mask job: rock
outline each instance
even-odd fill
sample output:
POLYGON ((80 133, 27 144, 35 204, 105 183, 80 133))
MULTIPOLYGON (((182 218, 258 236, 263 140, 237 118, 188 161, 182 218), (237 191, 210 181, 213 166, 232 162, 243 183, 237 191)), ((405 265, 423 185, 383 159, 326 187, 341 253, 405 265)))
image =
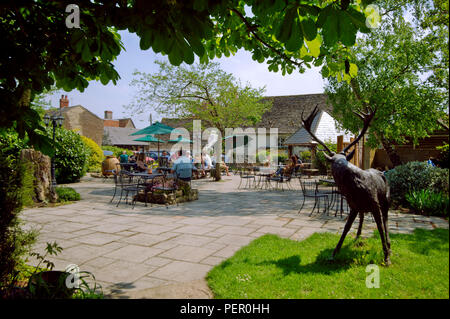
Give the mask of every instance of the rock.
POLYGON ((42 202, 47 201, 53 203, 57 201, 57 195, 51 185, 51 161, 50 157, 45 155, 40 152, 33 149, 22 149, 20 157, 23 162, 27 162, 31 164, 34 169, 34 175, 35 179, 34 182, 35 198, 32 199, 36 202, 42 202))

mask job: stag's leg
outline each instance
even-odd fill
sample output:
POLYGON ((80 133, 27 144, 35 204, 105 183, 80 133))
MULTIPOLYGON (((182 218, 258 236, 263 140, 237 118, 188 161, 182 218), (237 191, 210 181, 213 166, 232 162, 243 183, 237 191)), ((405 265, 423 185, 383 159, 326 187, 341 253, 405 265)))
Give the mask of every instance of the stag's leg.
POLYGON ((332 256, 334 259, 334 257, 339 251, 340 250, 345 238, 353 223, 358 213, 358 212, 352 209, 351 209, 349 214, 348 219, 344 227, 344 229, 340 239, 336 247, 333 252, 332 256))
POLYGON ((389 250, 389 256, 391 251, 390 242, 389 232, 388 223, 388 207, 387 209, 383 209, 383 221, 385 232, 387 246, 389 250))
POLYGON ((381 209, 378 209, 378 211, 374 213, 375 212, 372 213, 374 218, 377 225, 378 231, 379 231, 384 253, 384 260, 386 265, 390 265, 389 250, 386 239, 385 234, 386 234, 383 221, 381 209))
POLYGON ((356 236, 356 239, 359 239, 360 235, 361 235, 362 229, 364 218, 364 212, 360 212, 359 215, 359 225, 356 236))

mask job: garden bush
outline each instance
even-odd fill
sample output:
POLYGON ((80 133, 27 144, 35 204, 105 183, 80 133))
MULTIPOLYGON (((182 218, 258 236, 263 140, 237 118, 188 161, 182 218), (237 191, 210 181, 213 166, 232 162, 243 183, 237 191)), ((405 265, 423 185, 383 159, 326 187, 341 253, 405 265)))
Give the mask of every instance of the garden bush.
POLYGON ((410 207, 418 213, 421 214, 439 216, 448 216, 449 202, 449 196, 442 192, 434 192, 427 189, 423 189, 419 191, 414 191, 406 194, 406 199, 410 207))
POLYGON ((102 150, 111 151, 112 151, 114 156, 117 157, 118 157, 124 152, 122 151, 126 151, 128 156, 129 156, 133 155, 133 151, 127 149, 119 148, 121 147, 109 146, 102 146, 102 150))
POLYGON ((280 152, 279 151, 277 155, 273 154, 270 155, 271 161, 274 162, 275 162, 275 158, 276 156, 279 164, 286 162, 288 158, 288 154, 280 152))
POLYGON ((435 193, 439 193, 441 192, 447 194, 449 189, 449 170, 428 165, 426 162, 409 162, 409 163, 395 167, 396 168, 386 172, 386 177, 388 180, 390 187, 390 193, 393 204, 408 205, 408 201, 406 195, 415 191, 427 190, 435 193))
POLYGON ((87 170, 90 172, 100 172, 101 170, 101 164, 103 160, 104 157, 103 152, 99 145, 89 138, 84 136, 81 136, 82 139, 86 146, 89 151, 88 160, 88 166, 87 170))
POLYGON ((58 200, 59 202, 76 201, 80 200, 81 198, 80 194, 74 189, 70 187, 56 187, 56 189, 55 190, 58 196, 58 200))
POLYGON ((310 162, 311 158, 311 152, 309 151, 304 151, 300 153, 300 158, 304 163, 306 162, 310 162))
POLYGON ((437 159, 436 164, 442 168, 449 168, 449 144, 447 143, 445 143, 441 146, 436 147, 436 149, 440 151, 440 153, 437 159))
MULTIPOLYGON (((81 137, 78 133, 62 128, 57 128, 55 138, 55 153, 54 157, 55 163, 55 175, 58 184, 71 183, 79 181, 79 179, 85 175, 88 167, 88 163, 89 151, 86 146, 81 137)), ((48 134, 52 134, 52 128, 48 128, 48 134)))
POLYGON ((32 187, 34 175, 32 170, 21 162, 19 158, 20 151, 26 142, 18 138, 17 134, 0 129, 0 234, 0 298, 6 292, 6 288, 17 275, 17 267, 24 255, 30 251, 31 246, 35 241, 37 235, 35 231, 25 231, 21 228, 22 223, 18 216, 24 205, 31 200, 33 189, 32 187))
MULTIPOLYGON (((323 152, 321 151, 317 151, 316 154, 314 161, 314 165, 316 169, 318 169, 320 174, 325 175, 327 174, 327 170, 331 168, 331 164, 325 157, 323 152)), ((336 152, 337 149, 337 145, 332 143, 326 142, 326 145, 331 151, 336 152)))

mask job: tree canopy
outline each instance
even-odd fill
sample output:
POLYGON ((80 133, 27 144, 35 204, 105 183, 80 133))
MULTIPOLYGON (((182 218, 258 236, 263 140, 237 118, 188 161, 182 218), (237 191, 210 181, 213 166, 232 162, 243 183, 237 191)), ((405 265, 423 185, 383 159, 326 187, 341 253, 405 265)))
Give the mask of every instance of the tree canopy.
POLYGON ((442 52, 434 49, 448 42, 448 34, 438 38, 433 31, 419 26, 431 8, 423 5, 411 9, 409 22, 405 20, 405 8, 393 6, 389 1, 384 1, 386 13, 380 28, 372 32, 370 36, 361 38, 351 50, 358 68, 357 77, 343 81, 330 77, 326 90, 334 109, 333 113, 344 128, 356 133, 364 124, 353 112, 377 109, 369 131, 369 142, 372 146, 383 144, 394 166, 399 165, 400 160, 391 146, 392 143, 403 143, 409 138, 414 144, 421 138, 428 136, 432 131, 439 127, 439 121, 448 110, 448 88, 442 80, 442 52), (436 44, 430 47, 428 43, 432 33, 436 44))
POLYGON ((113 64, 114 59, 124 49, 117 31, 125 29, 140 36, 140 47, 144 50, 152 48, 154 52, 167 55, 171 64, 193 63, 195 54, 204 62, 215 57, 228 56, 242 48, 252 52, 253 58, 259 62, 268 61, 270 71, 292 72, 296 68, 301 71, 312 65, 330 64, 335 69, 343 69, 346 56, 346 47, 353 45, 357 31, 366 31, 364 9, 372 0, 353 0, 329 1, 317 0, 305 2, 290 0, 195 0, 179 1, 111 0, 107 1, 91 0, 77 0, 80 16, 80 28, 68 28, 65 23, 68 14, 64 11, 73 1, 22 0, 18 1, 7 0, 0 3, 0 30, 3 40, 0 55, 0 96, 2 103, 0 110, 0 127, 14 127, 22 137, 27 132, 33 145, 44 147, 46 142, 37 114, 30 106, 35 96, 55 84, 66 91, 77 89, 82 92, 88 85, 90 80, 98 80, 106 85, 110 80, 114 83, 120 78, 113 64))
POLYGON ((255 89, 248 85, 243 85, 235 79, 233 75, 222 71, 217 63, 195 64, 189 67, 185 66, 174 66, 166 62, 156 61, 159 66, 159 72, 152 74, 136 71, 132 73, 135 77, 130 85, 137 87, 137 93, 133 102, 127 107, 134 113, 146 112, 150 107, 161 114, 171 117, 187 117, 202 120, 203 124, 219 129, 223 134, 225 129, 253 125, 260 121, 261 117, 271 106, 271 102, 262 100, 265 88, 255 89))

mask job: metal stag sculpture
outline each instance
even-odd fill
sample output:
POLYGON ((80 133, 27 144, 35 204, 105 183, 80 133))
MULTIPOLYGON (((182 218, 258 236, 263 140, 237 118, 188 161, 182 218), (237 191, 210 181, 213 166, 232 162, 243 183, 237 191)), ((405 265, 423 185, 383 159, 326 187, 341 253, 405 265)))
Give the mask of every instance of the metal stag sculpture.
POLYGON ((302 117, 303 126, 312 137, 317 142, 324 147, 324 155, 331 163, 332 174, 340 193, 345 197, 350 208, 350 212, 341 237, 332 255, 333 258, 339 251, 347 234, 351 227, 357 215, 359 214, 359 225, 357 233, 357 239, 361 235, 362 227, 365 213, 372 213, 380 235, 384 253, 384 260, 386 265, 390 265, 390 242, 388 230, 389 186, 385 177, 382 172, 374 169, 363 170, 349 162, 354 156, 355 150, 346 155, 350 148, 356 144, 365 134, 376 111, 369 108, 366 113, 358 112, 354 112, 357 116, 363 120, 364 124, 363 128, 357 138, 344 148, 342 152, 336 154, 329 149, 326 145, 311 132, 311 126, 314 119, 318 112, 317 105, 313 111, 306 120, 302 117))

